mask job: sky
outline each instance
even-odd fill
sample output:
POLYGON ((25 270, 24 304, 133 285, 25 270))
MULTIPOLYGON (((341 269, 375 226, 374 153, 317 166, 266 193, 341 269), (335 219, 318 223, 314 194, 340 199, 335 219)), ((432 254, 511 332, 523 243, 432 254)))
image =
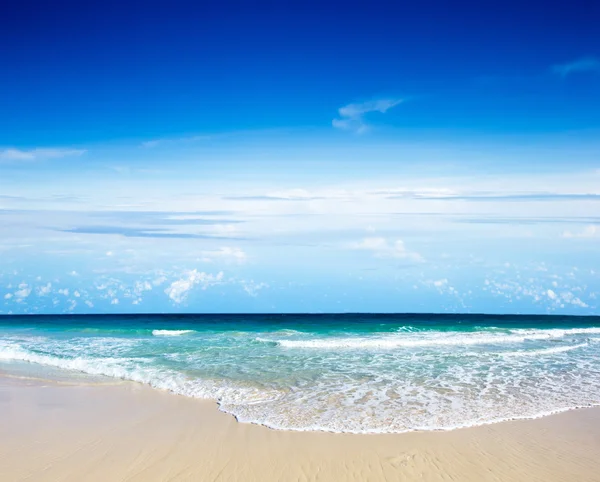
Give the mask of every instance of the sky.
POLYGON ((600 3, 591 1, 549 2, 264 2, 50 2, 3 1, 0 12, 0 313, 301 312, 437 312, 600 314, 600 3))

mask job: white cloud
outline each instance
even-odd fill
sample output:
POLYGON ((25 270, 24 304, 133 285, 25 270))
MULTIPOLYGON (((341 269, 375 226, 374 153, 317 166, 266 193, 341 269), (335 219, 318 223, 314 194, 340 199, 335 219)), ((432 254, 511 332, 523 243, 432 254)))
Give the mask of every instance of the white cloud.
POLYGON ((299 200, 309 200, 313 199, 317 196, 304 189, 294 188, 296 189, 281 190, 268 193, 265 197, 278 199, 299 200))
POLYGON ((115 305, 119 304, 119 299, 115 298, 113 299, 112 299, 110 303, 111 305, 115 305))
POLYGON ((586 227, 581 231, 574 233, 569 231, 565 231, 562 233, 562 237, 567 238, 593 238, 600 237, 600 226, 596 225, 590 225, 586 227))
POLYGON ((11 293, 7 293, 6 295, 5 293, 4 299, 8 300, 12 298, 13 296, 13 294, 11 293))
POLYGON ((580 298, 576 297, 571 300, 571 304, 584 308, 588 308, 589 306, 587 303, 583 302, 580 298))
POLYGON ((295 201, 350 200, 364 196, 366 193, 362 191, 351 192, 345 189, 333 188, 323 189, 316 191, 311 191, 301 188, 292 188, 288 189, 282 189, 265 192, 251 193, 238 196, 231 196, 226 199, 233 200, 240 200, 245 201, 249 200, 260 201, 295 201))
POLYGON ((416 261, 423 261, 423 257, 418 253, 408 250, 405 246, 403 240, 398 240, 391 242, 381 237, 370 237, 352 245, 352 249, 357 249, 371 251, 375 256, 385 258, 410 259, 416 261))
POLYGON ((63 295, 65 296, 69 296, 69 289, 67 288, 63 289, 59 289, 58 292, 58 293, 63 295))
POLYGON ((355 249, 363 249, 367 250, 378 251, 386 249, 388 246, 387 240, 384 238, 366 238, 361 241, 354 244, 353 247, 355 249))
POLYGON ((4 160, 31 160, 35 159, 35 155, 33 153, 16 149, 5 149, 0 152, 0 158, 4 160))
POLYGON ((153 148, 163 144, 184 143, 192 143, 194 142, 210 140, 212 136, 204 135, 194 135, 185 137, 173 138, 155 139, 142 142, 140 146, 144 148, 153 148))
POLYGON ((554 290, 548 289, 546 293, 549 299, 555 300, 557 297, 556 293, 553 291, 554 290))
POLYGON ((31 289, 27 284, 23 283, 19 285, 20 289, 14 293, 15 298, 22 299, 26 298, 30 295, 32 290, 31 289))
POLYGON ((357 133, 364 133, 368 128, 364 118, 368 114, 374 112, 385 113, 392 108, 403 102, 403 99, 381 99, 361 103, 349 104, 338 109, 340 118, 333 119, 332 123, 333 127, 340 129, 353 131, 357 133))
POLYGON ((164 276, 159 276, 159 277, 153 280, 152 283, 153 286, 159 286, 164 283, 168 279, 164 276))
POLYGON ((566 63, 553 66, 552 69, 554 73, 564 78, 569 75, 574 73, 589 72, 600 72, 600 61, 593 57, 585 57, 566 63))
POLYGON ((194 270, 188 271, 183 278, 173 282, 163 291, 176 303, 180 303, 186 299, 189 291, 197 284, 201 285, 202 290, 211 286, 223 283, 223 279, 224 275, 222 271, 215 275, 202 272, 198 272, 195 268, 194 270))
POLYGON ((224 236, 231 237, 235 236, 238 231, 237 225, 232 224, 218 224, 207 227, 207 231, 214 235, 219 236, 224 236))
POLYGON ((435 289, 440 295, 448 295, 452 297, 461 305, 463 309, 466 308, 465 301, 465 297, 472 294, 472 292, 468 290, 467 294, 462 294, 453 286, 452 286, 447 278, 441 278, 443 279, 431 280, 425 280, 420 282, 421 285, 426 287, 435 289))
POLYGON ((51 292, 51 288, 52 286, 50 282, 45 285, 46 286, 39 287, 37 291, 38 293, 38 295, 43 296, 47 295, 51 292))
POLYGON ((135 296, 139 298, 143 293, 145 291, 149 291, 153 289, 153 285, 148 281, 136 281, 134 285, 133 294, 134 292, 135 296))
POLYGON ((270 286, 266 283, 262 282, 254 282, 253 280, 247 281, 242 279, 241 283, 244 290, 248 294, 253 297, 256 297, 261 289, 267 288, 270 286))
POLYGON ((460 195, 463 193, 454 189, 430 187, 415 188, 395 188, 373 191, 369 194, 393 198, 412 198, 417 199, 421 198, 428 199, 451 199, 460 195))
POLYGON ((150 148, 155 147, 160 144, 160 140, 148 140, 150 141, 145 141, 141 143, 142 148, 143 147, 150 148))
POLYGON ((568 291, 561 293, 561 297, 563 302, 572 304, 579 307, 586 308, 590 306, 588 304, 584 302, 572 292, 568 291))
POLYGON ((15 161, 30 161, 50 159, 61 158, 69 156, 79 156, 85 153, 87 151, 83 149, 55 148, 37 148, 28 150, 24 150, 13 148, 6 148, 0 151, 0 160, 15 161))
POLYGON ((241 249, 236 247, 222 247, 217 250, 211 251, 202 251, 203 261, 207 261, 211 262, 215 260, 220 260, 238 263, 240 264, 245 262, 247 260, 247 256, 245 252, 241 249))

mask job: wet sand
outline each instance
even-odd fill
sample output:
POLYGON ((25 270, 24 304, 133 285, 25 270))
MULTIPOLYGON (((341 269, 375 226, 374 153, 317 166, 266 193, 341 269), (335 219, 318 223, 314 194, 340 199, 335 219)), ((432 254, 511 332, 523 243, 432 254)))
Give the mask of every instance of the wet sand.
POLYGON ((362 435, 275 431, 261 426, 237 423, 230 415, 219 412, 214 402, 185 398, 129 382, 86 383, 64 383, 0 376, 0 480, 5 481, 218 481, 465 481, 600 481, 600 409, 595 408, 572 411, 535 420, 517 421, 445 432, 425 432, 384 435, 362 435))

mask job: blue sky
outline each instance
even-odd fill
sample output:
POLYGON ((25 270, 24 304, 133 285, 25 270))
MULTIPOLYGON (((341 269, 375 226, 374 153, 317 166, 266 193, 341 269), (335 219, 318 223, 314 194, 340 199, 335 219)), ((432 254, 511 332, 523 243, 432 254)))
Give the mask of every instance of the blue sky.
POLYGON ((198 2, 99 4, 60 2, 10 2, 1 6, 0 55, 0 313, 129 312, 335 312, 346 311, 544 313, 590 314, 600 312, 600 61, 599 6, 589 2, 566 2, 484 5, 478 2, 399 4, 276 3, 204 5, 198 2))

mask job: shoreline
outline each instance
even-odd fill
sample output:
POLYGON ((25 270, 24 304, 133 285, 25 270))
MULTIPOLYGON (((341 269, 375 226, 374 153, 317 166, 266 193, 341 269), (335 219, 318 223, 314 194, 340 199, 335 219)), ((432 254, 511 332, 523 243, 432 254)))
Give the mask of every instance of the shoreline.
POLYGON ((310 427, 301 429, 288 427, 282 428, 255 421, 240 420, 236 414, 221 408, 221 404, 218 400, 191 396, 172 390, 155 386, 144 382, 100 374, 91 374, 84 371, 63 369, 52 365, 48 365, 25 361, 19 363, 24 374, 20 375, 14 372, 8 371, 0 365, 0 380, 3 378, 30 381, 43 384, 54 384, 72 386, 91 386, 132 384, 164 394, 196 400, 202 403, 209 403, 214 404, 216 410, 233 418, 238 424, 253 425, 276 431, 304 433, 342 434, 353 435, 397 435, 417 433, 443 433, 489 426, 511 422, 532 421, 576 411, 596 408, 600 411, 600 404, 585 406, 577 406, 545 412, 530 416, 515 417, 486 421, 478 423, 458 425, 446 428, 418 428, 401 431, 356 431, 346 430, 342 431, 328 430, 324 428, 310 427), (46 375, 32 376, 31 365, 47 370, 46 375))
POLYGON ((246 481, 293 480, 451 480, 474 481, 489 480, 600 481, 600 407, 573 410, 536 419, 511 421, 446 431, 419 431, 394 434, 360 434, 274 430, 258 424, 240 423, 230 414, 220 411, 214 402, 180 396, 136 383, 120 380, 84 384, 82 380, 57 382, 0 376, 0 471, 3 480, 129 480, 152 481, 175 480, 242 480, 246 481))
MULTIPOLYGON (((576 411, 592 409, 600 409, 600 405, 580 406, 562 409, 557 409, 553 411, 530 416, 508 418, 482 422, 469 425, 465 424, 446 428, 417 428, 409 430, 393 432, 377 431, 339 431, 329 430, 322 428, 308 428, 304 429, 290 428, 282 428, 271 426, 267 424, 251 421, 242 421, 234 414, 221 409, 218 401, 202 399, 196 399, 198 400, 214 402, 219 411, 234 418, 237 423, 244 424, 255 425, 276 431, 293 432, 303 433, 307 432, 311 433, 344 434, 359 436, 364 435, 399 435, 415 433, 427 433, 431 432, 436 433, 451 432, 489 426, 506 423, 515 422, 532 421, 576 411)), ((154 390, 162 391, 177 396, 195 399, 194 397, 188 397, 171 391, 148 387, 154 390)))

